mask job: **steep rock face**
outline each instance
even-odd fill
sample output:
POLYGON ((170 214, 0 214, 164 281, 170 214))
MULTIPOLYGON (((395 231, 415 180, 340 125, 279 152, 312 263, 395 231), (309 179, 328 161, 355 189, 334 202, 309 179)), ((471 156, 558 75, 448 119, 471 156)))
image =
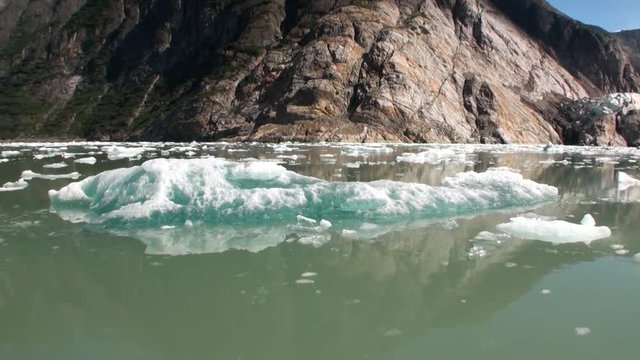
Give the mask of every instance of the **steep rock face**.
MULTIPOLYGON (((0 138, 27 137, 75 137, 107 139, 192 140, 290 140, 474 142, 499 143, 567 142, 567 127, 558 125, 559 117, 547 116, 561 103, 616 90, 636 91, 639 83, 633 43, 567 19, 540 0, 379 0, 243 0, 156 0, 62 0, 55 2, 40 0, 5 1, 0 13, 0 138), (529 24, 517 11, 525 9, 536 22, 529 24)), ((630 121, 613 129, 628 129, 634 122, 630 121)), ((561 121, 578 121, 573 117, 563 117, 561 121)))
POLYGON ((545 117, 553 123, 557 131, 563 138, 565 143, 571 145, 612 146, 638 146, 640 142, 640 94, 634 93, 619 93, 601 97, 585 98, 575 101, 564 99, 556 99, 546 110, 545 117))

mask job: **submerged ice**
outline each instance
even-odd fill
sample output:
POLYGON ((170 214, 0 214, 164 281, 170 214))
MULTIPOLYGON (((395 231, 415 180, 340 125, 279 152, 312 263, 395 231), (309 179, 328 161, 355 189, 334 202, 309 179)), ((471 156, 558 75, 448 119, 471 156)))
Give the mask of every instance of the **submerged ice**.
POLYGON ((210 158, 206 159, 155 159, 133 167, 107 171, 70 184, 57 191, 50 190, 51 207, 63 217, 89 223, 105 223, 115 225, 182 224, 187 220, 229 224, 295 220, 298 215, 314 219, 386 219, 394 217, 421 217, 440 218, 518 206, 529 206, 556 199, 557 188, 524 179, 520 174, 507 171, 494 171, 483 173, 462 173, 447 179, 438 187, 384 180, 369 182, 332 182, 301 175, 269 162, 242 163, 210 158))

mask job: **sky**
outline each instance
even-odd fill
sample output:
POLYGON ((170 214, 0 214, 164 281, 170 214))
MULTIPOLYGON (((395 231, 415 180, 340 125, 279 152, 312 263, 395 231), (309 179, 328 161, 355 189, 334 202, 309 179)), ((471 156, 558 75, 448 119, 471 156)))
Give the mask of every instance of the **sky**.
POLYGON ((640 0, 548 0, 552 5, 566 14, 584 23, 600 26, 606 30, 610 31, 614 31, 634 29, 640 29, 640 0))

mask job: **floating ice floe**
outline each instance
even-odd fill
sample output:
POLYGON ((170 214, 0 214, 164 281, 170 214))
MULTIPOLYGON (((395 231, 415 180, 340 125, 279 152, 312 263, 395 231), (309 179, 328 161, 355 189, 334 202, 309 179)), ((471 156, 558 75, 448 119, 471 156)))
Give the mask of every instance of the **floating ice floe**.
POLYGON ((57 169, 69 167, 67 166, 69 165, 64 162, 58 162, 60 163, 55 163, 47 164, 43 165, 43 168, 52 169, 57 169))
POLYGON ((640 253, 638 253, 634 255, 633 258, 634 261, 640 263, 640 253))
POLYGON ((625 173, 621 171, 619 172, 618 173, 618 190, 623 191, 628 189, 631 187, 640 186, 640 180, 636 179, 625 173))
POLYGON ((465 163, 467 160, 467 156, 471 151, 449 149, 445 148, 446 149, 433 149, 418 153, 404 153, 395 159, 399 162, 403 162, 423 164, 438 164, 442 162, 446 162, 465 163))
POLYGON ((343 155, 353 157, 364 156, 366 157, 372 154, 381 154, 392 153, 393 149, 387 145, 379 144, 345 144, 347 145, 342 145, 341 152, 343 155))
POLYGON ((77 179, 82 176, 79 172, 74 172, 67 174, 42 174, 34 172, 30 170, 22 171, 21 178, 25 180, 30 180, 35 178, 48 180, 65 179, 77 179))
POLYGON ((1 188, 0 186, 0 192, 4 192, 15 191, 24 189, 28 187, 28 183, 23 179, 22 178, 15 182, 9 182, 5 183, 1 188))
POLYGON ((590 215, 586 215, 580 224, 571 223, 561 220, 549 220, 537 218, 525 217, 513 217, 509 223, 500 224, 496 227, 498 231, 508 234, 515 237, 527 240, 538 240, 548 242, 555 244, 576 243, 582 242, 588 244, 596 240, 607 238, 611 236, 611 230, 605 226, 595 226, 595 222, 590 215))
POLYGON ((143 154, 147 149, 143 147, 129 147, 112 145, 101 149, 106 153, 109 160, 129 159, 136 158, 143 154))
POLYGON ((6 151, 1 151, 0 154, 1 157, 6 158, 18 157, 22 155, 22 153, 21 151, 11 150, 4 150, 6 151))
POLYGON ((86 158, 82 158, 74 160, 75 163, 82 164, 87 164, 92 165, 96 163, 97 161, 98 160, 94 157, 88 157, 86 158))

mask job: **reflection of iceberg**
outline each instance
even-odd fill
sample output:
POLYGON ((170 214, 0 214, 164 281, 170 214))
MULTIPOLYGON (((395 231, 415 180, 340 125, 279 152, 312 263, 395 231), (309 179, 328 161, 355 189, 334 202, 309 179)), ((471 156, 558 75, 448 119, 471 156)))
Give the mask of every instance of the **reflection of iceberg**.
POLYGON ((538 240, 558 244, 583 242, 587 244, 600 239, 611 237, 611 230, 605 226, 595 226, 595 222, 591 216, 587 214, 583 219, 580 225, 560 220, 548 220, 539 218, 523 217, 513 217, 509 223, 501 224, 496 227, 499 231, 522 239, 533 240, 538 240))
POLYGON ((202 223, 208 226, 234 225, 251 226, 283 226, 302 215, 313 219, 344 220, 387 222, 405 219, 436 219, 514 207, 531 206, 557 198, 557 189, 525 179, 519 174, 507 171, 492 171, 484 173, 463 173, 447 179, 438 187, 392 181, 356 182, 331 182, 301 175, 269 162, 240 163, 211 158, 207 159, 155 159, 134 167, 107 171, 79 182, 72 183, 58 191, 50 191, 52 209, 67 220, 106 225, 109 229, 121 231, 127 229, 137 232, 166 225, 180 225, 188 221, 202 223))

